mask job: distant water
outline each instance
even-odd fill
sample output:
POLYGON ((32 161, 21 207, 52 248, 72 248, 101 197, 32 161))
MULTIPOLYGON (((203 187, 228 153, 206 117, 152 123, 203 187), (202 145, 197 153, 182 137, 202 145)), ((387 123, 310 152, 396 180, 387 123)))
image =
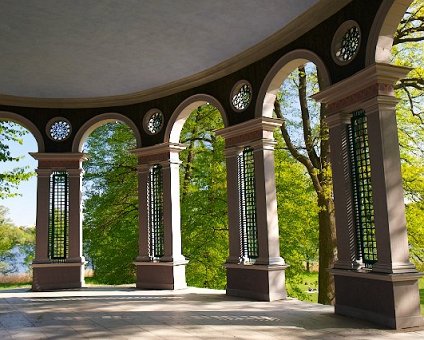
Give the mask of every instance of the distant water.
POLYGON ((29 268, 24 264, 25 258, 26 255, 19 250, 21 249, 17 246, 12 249, 12 254, 14 255, 13 262, 6 261, 6 263, 8 263, 13 266, 17 269, 16 273, 25 273, 27 272, 29 268))

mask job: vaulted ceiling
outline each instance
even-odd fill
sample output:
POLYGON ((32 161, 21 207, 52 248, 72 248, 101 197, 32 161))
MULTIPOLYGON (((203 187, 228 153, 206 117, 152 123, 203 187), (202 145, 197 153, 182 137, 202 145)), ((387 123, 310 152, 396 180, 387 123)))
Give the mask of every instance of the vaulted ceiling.
POLYGON ((76 0, 1 0, 0 8, 0 95, 44 98, 81 98, 104 97, 129 94, 163 86, 189 77, 230 61, 236 63, 243 54, 286 27, 306 27, 314 22, 296 22, 297 18, 316 9, 318 4, 329 1, 309 0, 106 0, 97 1, 76 0))

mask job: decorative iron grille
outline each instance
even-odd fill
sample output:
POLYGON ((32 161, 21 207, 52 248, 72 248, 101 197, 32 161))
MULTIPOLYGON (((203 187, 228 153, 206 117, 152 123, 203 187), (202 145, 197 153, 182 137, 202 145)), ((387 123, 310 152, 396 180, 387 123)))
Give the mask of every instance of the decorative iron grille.
POLYGON ((353 193, 353 205, 357 244, 357 260, 362 259, 366 268, 372 268, 372 266, 377 260, 377 253, 375 231, 374 213, 372 192, 370 159, 368 142, 367 121, 364 110, 353 112, 351 123, 348 127, 349 149, 352 179, 353 193))
POLYGON ((163 189, 162 166, 158 165, 155 165, 150 168, 147 192, 148 198, 148 216, 149 238, 149 256, 153 259, 162 257, 164 253, 164 235, 163 212, 163 189))
POLYGON ((254 157, 253 148, 247 146, 238 157, 238 177, 240 213, 240 224, 241 246, 241 254, 242 260, 254 259, 258 257, 258 240, 257 229, 256 206, 255 178, 254 157))
POLYGON ((49 232, 48 236, 49 242, 49 259, 56 262, 63 262, 68 257, 69 245, 69 178, 67 172, 61 171, 53 172, 50 178, 50 193, 49 216, 49 232))

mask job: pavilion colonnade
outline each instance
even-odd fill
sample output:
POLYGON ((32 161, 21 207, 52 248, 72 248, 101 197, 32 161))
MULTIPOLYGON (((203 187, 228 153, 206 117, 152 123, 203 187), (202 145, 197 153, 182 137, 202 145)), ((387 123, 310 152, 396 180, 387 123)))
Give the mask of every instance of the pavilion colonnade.
POLYGON ((199 105, 210 103, 219 109, 226 127, 216 133, 225 139, 229 233, 229 256, 225 264, 227 275, 227 294, 268 301, 286 298, 285 271, 287 266, 279 254, 280 243, 277 210, 274 168, 274 131, 282 122, 272 117, 273 104, 280 85, 292 70, 308 61, 315 62, 323 88, 312 97, 326 105, 331 151, 336 221, 338 259, 331 271, 335 278, 336 300, 335 309, 336 313, 370 320, 392 328, 403 328, 421 325, 418 284, 419 274, 409 259, 395 109, 394 84, 408 73, 409 69, 387 64, 387 31, 391 32, 406 10, 409 1, 389 1, 367 5, 370 15, 364 16, 358 1, 354 1, 338 13, 294 42, 247 66, 220 79, 151 101, 110 106, 60 108, 39 106, 32 108, 13 106, 0 106, 0 117, 20 122, 33 133, 39 144, 39 152, 31 154, 38 160, 36 251, 33 266, 33 290, 76 288, 83 286, 84 258, 82 252, 81 183, 84 155, 81 151, 84 138, 96 127, 105 122, 118 120, 130 125, 136 137, 137 149, 131 151, 138 157, 139 223, 139 255, 135 260, 138 289, 178 289, 186 287, 185 272, 186 260, 181 252, 180 202, 179 193, 179 152, 185 148, 179 142, 179 134, 188 115, 199 105), (322 41, 316 45, 317 34, 322 41))

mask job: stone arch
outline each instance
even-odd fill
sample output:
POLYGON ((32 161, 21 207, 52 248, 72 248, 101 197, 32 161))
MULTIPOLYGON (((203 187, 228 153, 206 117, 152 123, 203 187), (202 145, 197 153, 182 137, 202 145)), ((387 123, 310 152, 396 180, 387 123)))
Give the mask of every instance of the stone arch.
POLYGON ((165 133, 164 142, 179 143, 179 139, 181 131, 185 122, 191 113, 198 107, 207 103, 211 104, 217 108, 221 114, 225 127, 229 126, 228 125, 228 119, 224 109, 220 102, 212 96, 205 94, 196 94, 186 99, 180 103, 173 113, 167 125, 165 133))
POLYGON ((264 79, 258 94, 258 98, 256 106, 256 117, 272 117, 275 99, 280 86, 290 73, 296 68, 308 62, 314 63, 320 72, 321 82, 324 88, 328 87, 331 83, 330 77, 325 64, 319 56, 308 50, 300 49, 289 52, 279 59, 272 67, 264 79))
POLYGON ((111 112, 113 113, 104 113, 93 117, 83 124, 77 132, 74 138, 72 146, 72 152, 81 152, 82 150, 83 143, 88 136, 97 128, 105 124, 110 122, 119 121, 129 126, 132 130, 136 139, 137 148, 141 147, 141 137, 139 131, 137 127, 133 121, 127 117, 121 114, 111 112))
POLYGON ((391 54, 391 50, 393 42, 393 37, 402 18, 408 8, 412 2, 412 0, 396 0, 392 1, 384 1, 378 11, 370 31, 366 49, 366 66, 371 65, 377 62, 380 63, 390 63, 391 54))
POLYGON ((42 135, 38 128, 34 125, 31 121, 24 117, 15 113, 6 111, 0 111, 0 120, 7 120, 15 122, 15 123, 19 124, 31 132, 37 143, 38 147, 38 152, 44 152, 45 148, 44 140, 42 135))

